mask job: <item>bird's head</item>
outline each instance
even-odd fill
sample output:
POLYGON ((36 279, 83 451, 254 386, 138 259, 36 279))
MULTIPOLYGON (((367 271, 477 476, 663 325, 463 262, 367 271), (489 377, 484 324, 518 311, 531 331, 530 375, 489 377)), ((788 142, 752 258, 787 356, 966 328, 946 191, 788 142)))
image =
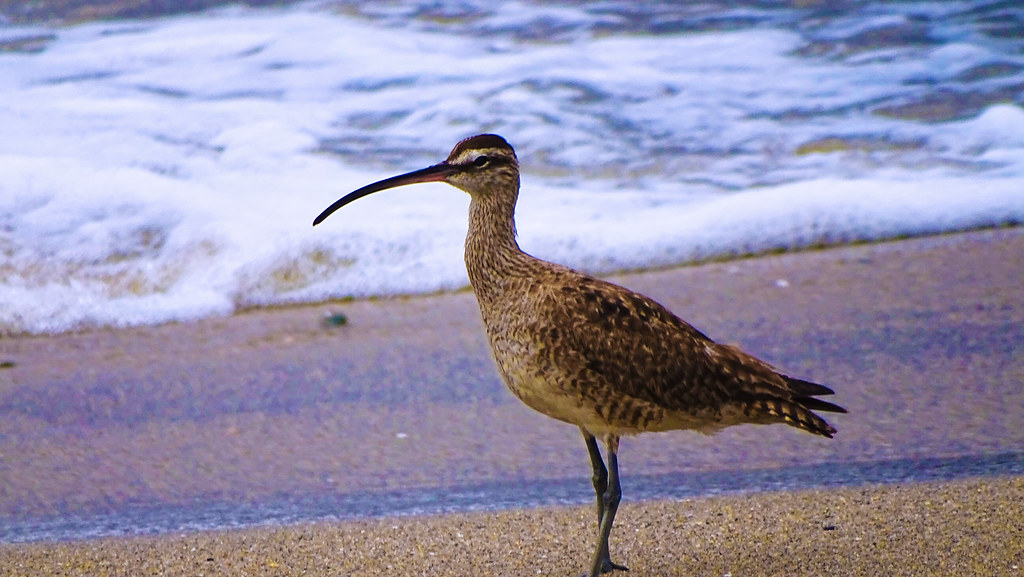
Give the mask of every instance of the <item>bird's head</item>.
POLYGON ((362 187, 344 196, 325 210, 314 220, 313 225, 317 225, 338 209, 360 198, 379 191, 406 185, 425 182, 445 182, 468 193, 475 199, 481 199, 494 194, 506 194, 511 196, 513 203, 518 192, 519 182, 518 162, 513 149, 502 136, 491 134, 482 134, 462 140, 455 146, 445 161, 426 168, 382 180, 362 187))

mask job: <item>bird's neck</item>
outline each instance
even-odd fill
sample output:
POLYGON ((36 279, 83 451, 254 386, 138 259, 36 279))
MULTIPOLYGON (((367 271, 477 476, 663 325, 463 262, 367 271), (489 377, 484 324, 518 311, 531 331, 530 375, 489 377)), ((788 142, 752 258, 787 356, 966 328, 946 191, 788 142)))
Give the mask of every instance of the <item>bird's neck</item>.
POLYGON ((476 296, 481 302, 489 300, 500 292, 504 283, 511 278, 520 275, 530 257, 523 253, 516 242, 516 233, 514 215, 516 197, 496 198, 501 195, 487 195, 480 198, 473 197, 469 208, 469 224, 465 247, 465 259, 468 275, 476 296))

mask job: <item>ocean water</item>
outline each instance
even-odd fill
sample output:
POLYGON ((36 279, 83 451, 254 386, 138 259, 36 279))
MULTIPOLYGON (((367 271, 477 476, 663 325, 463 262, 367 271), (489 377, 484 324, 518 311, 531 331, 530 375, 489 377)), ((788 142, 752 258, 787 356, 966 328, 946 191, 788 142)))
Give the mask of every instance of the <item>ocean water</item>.
POLYGON ((0 25, 0 334, 64 332, 93 326, 150 324, 228 314, 252 306, 455 289, 468 283, 461 256, 468 197, 440 183, 403 188, 360 200, 313 229, 311 219, 341 195, 372 181, 441 161, 459 139, 481 132, 499 132, 516 147, 524 174, 517 223, 522 247, 532 254, 597 273, 804 247, 1024 223, 1024 8, 1015 2, 828 3, 640 3, 614 1, 589 3, 463 2, 439 9, 434 2, 319 2, 258 9, 230 7, 189 15, 56 26, 0 25))

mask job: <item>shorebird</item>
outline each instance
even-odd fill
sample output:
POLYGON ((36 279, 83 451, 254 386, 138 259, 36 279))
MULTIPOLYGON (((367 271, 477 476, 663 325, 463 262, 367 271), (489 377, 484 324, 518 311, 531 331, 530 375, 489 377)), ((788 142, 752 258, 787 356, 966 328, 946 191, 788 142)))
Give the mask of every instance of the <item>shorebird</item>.
POLYGON ((732 346, 716 343, 657 302, 625 288, 525 254, 517 244, 514 214, 520 186, 518 161, 513 149, 500 135, 482 134, 460 141, 442 163, 366 185, 339 199, 314 219, 314 227, 339 208, 372 193, 413 183, 445 182, 470 194, 469 223, 465 246, 465 263, 499 373, 510 391, 530 407, 550 417, 579 427, 591 458, 598 523, 597 541, 588 575, 593 576, 627 568, 611 561, 608 541, 621 496, 617 456, 621 435, 686 429, 709 433, 731 425, 784 423, 830 439, 837 430, 812 411, 847 412, 841 407, 814 397, 834 393, 829 387, 783 375, 766 363, 732 346), (603 461, 596 438, 603 438, 608 459, 603 461))

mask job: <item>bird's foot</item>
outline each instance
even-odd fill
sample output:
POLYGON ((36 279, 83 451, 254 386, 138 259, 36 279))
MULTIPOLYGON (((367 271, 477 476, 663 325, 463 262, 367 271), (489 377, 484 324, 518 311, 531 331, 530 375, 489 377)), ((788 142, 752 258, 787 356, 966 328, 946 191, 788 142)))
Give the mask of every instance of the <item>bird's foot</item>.
POLYGON ((581 577, 595 577, 615 571, 623 571, 627 572, 629 571, 628 567, 614 563, 609 558, 605 558, 601 563, 598 573, 591 575, 590 573, 586 573, 581 577))
POLYGON ((628 572, 629 570, 627 567, 614 563, 609 559, 605 559, 602 564, 601 573, 610 573, 613 571, 624 571, 628 572))

